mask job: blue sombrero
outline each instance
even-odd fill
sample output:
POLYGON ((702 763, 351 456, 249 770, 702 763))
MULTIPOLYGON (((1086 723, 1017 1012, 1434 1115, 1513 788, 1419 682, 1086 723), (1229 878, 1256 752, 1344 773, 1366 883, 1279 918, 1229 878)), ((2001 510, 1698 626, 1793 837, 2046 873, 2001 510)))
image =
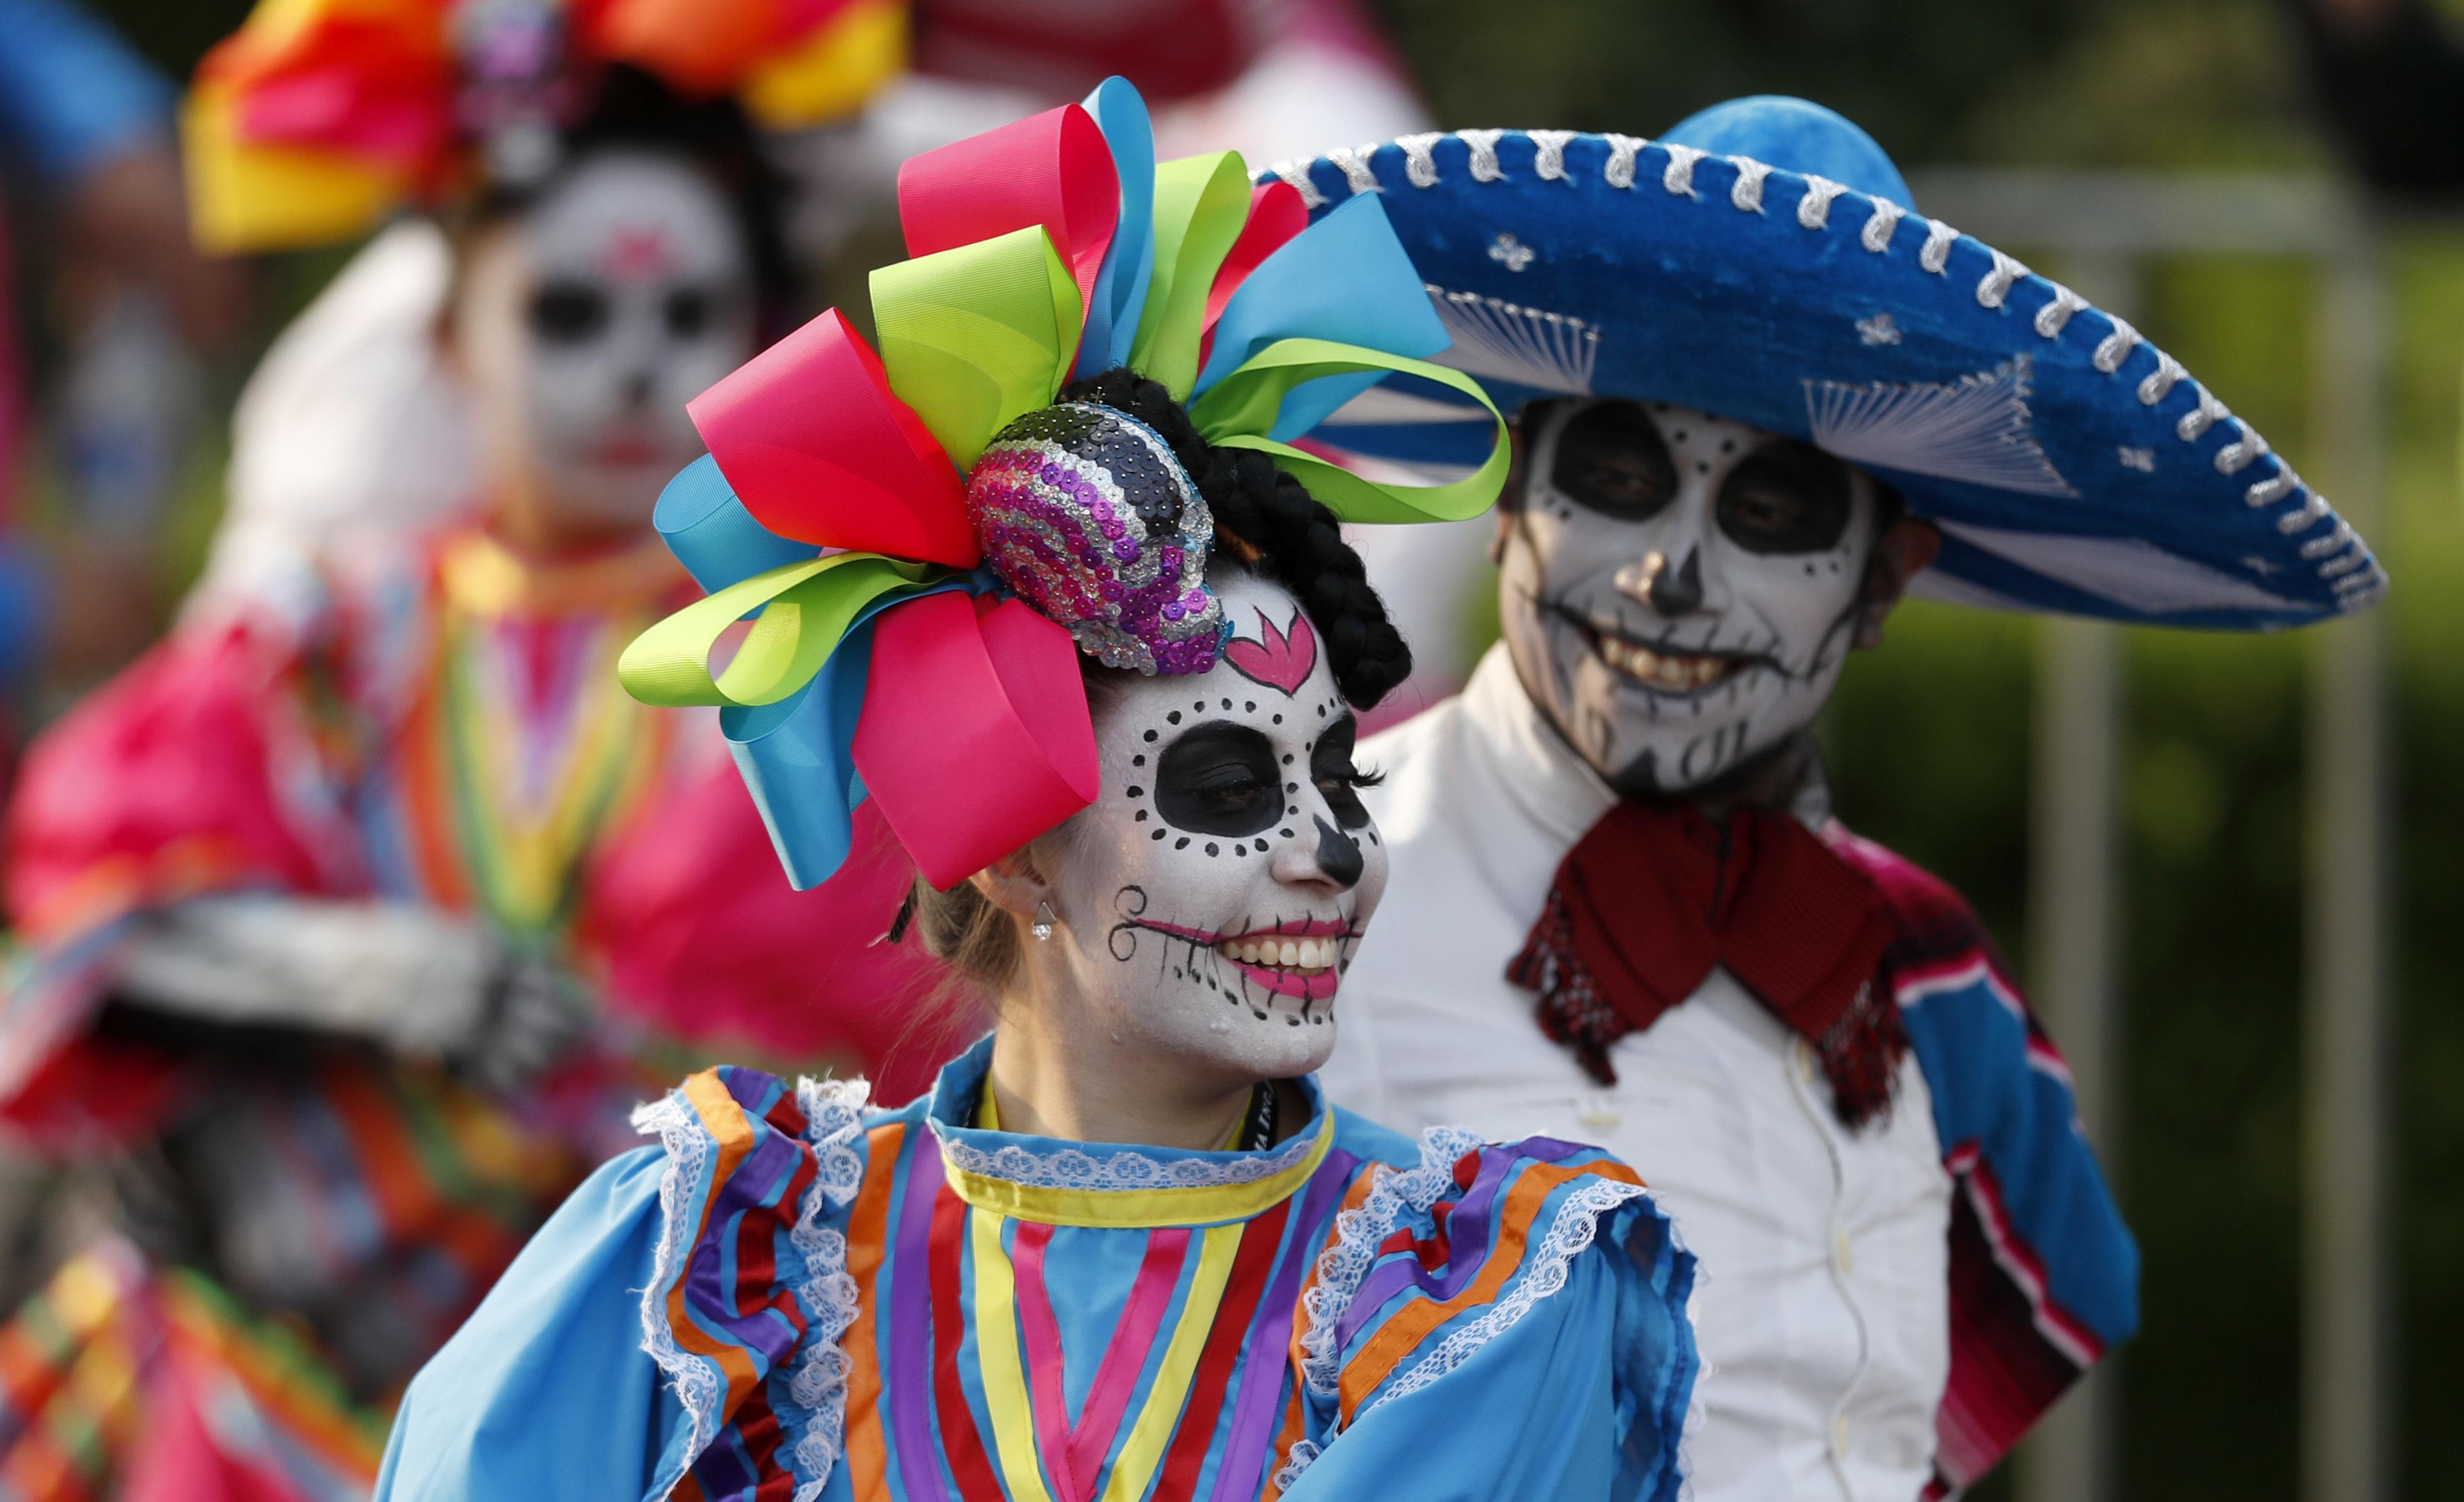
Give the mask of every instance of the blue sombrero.
MULTIPOLYGON (((1881 475, 1944 533, 1942 552, 1916 592, 1961 602, 2193 626, 2262 630, 2309 622, 2375 602, 2387 579, 2364 541, 2257 434, 2127 324, 1979 241, 1913 212, 1906 185, 1878 143, 1839 115, 1802 100, 1766 97, 1730 101, 1689 118, 1660 141, 1562 131, 1473 130, 1415 136, 1274 168, 1320 212, 1355 195, 1376 191, 1455 342, 1439 359, 1477 376, 1506 412, 1540 396, 1596 395, 1675 403, 1807 440, 1881 475)), ((1316 437, 1343 452, 1437 468, 1478 464, 1490 436, 1487 414, 1427 383, 1393 377, 1342 408, 1316 437)))

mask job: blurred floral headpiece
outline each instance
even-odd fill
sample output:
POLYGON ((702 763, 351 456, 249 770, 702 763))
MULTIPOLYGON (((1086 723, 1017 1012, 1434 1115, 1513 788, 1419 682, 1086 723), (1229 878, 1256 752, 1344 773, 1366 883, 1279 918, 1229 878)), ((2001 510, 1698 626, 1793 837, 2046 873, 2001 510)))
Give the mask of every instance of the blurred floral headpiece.
POLYGON ((911 259, 873 272, 870 293, 879 354, 833 309, 698 397, 689 410, 711 453, 680 473, 660 500, 655 525, 710 595, 644 633, 620 664, 626 687, 647 703, 722 706, 721 723, 795 885, 816 885, 846 859, 853 806, 869 795, 927 879, 945 888, 1087 807, 1098 792, 1097 760, 1078 652, 1148 672, 1204 672, 1221 645, 1221 610, 1202 582, 1214 526, 1190 478, 1157 434, 1107 406, 1055 401, 1065 383, 1124 365, 1165 385, 1211 445, 1264 452, 1346 522, 1461 520, 1485 511, 1501 489, 1509 457, 1502 421, 1486 461, 1448 485, 1379 485, 1294 446, 1324 418, 1377 381, 1400 373, 1485 403, 1475 381, 1425 361, 1448 337, 1373 194, 1311 224, 1296 190, 1279 182, 1253 189, 1239 155, 1225 151, 1156 165, 1146 109, 1132 86, 1115 77, 1086 99, 910 160, 898 175, 899 210, 911 259), (749 616, 753 625, 723 672, 708 665, 721 636, 749 616))
POLYGON ((259 0, 245 24, 201 61, 182 123, 198 241, 218 251, 277 249, 349 239, 402 206, 447 201, 482 177, 521 185, 555 166, 557 133, 587 106, 594 71, 607 64, 632 64, 691 98, 735 95, 757 123, 779 130, 817 124, 853 113, 906 63, 907 0, 259 0))

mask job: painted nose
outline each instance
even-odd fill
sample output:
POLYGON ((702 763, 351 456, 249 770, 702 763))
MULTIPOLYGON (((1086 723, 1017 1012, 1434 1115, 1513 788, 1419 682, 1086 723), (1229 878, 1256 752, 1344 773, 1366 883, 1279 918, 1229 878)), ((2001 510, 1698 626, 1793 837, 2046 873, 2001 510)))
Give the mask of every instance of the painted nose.
POLYGON ((1314 819, 1318 837, 1317 864, 1322 873, 1340 887, 1348 890, 1356 885, 1364 874, 1365 857, 1356 840, 1322 816, 1314 819))
POLYGON ((1689 614, 1702 607, 1705 596, 1699 548, 1690 548, 1682 561, 1673 565, 1665 554, 1655 551, 1645 555, 1639 566, 1641 595, 1659 615, 1672 618, 1689 614))

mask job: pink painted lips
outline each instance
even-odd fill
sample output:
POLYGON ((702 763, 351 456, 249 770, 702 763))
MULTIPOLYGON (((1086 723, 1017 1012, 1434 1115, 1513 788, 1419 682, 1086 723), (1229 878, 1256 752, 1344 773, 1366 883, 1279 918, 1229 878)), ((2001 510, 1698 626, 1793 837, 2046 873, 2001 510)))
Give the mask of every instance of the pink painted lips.
POLYGON ((1225 936, 1163 925, 1151 925, 1198 946, 1206 947, 1268 992, 1305 1000, 1321 1000, 1332 996, 1339 983, 1345 942, 1358 934, 1355 926, 1341 921, 1311 920, 1281 923, 1271 927, 1225 936))

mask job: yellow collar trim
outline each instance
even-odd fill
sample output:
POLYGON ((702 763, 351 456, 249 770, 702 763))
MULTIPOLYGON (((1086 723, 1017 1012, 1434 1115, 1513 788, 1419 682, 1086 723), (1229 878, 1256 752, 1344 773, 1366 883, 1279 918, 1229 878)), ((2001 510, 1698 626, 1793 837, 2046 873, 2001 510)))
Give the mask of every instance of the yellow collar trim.
POLYGON ((1032 1186, 968 1171, 944 1154, 946 1178, 954 1192, 971 1206, 1015 1219, 1054 1226, 1122 1229, 1209 1226, 1251 1219, 1297 1192, 1309 1181, 1332 1148, 1333 1111, 1322 1105, 1312 1125, 1313 1139, 1308 1153, 1289 1168, 1248 1184, 1137 1189, 1077 1189, 1032 1186))

